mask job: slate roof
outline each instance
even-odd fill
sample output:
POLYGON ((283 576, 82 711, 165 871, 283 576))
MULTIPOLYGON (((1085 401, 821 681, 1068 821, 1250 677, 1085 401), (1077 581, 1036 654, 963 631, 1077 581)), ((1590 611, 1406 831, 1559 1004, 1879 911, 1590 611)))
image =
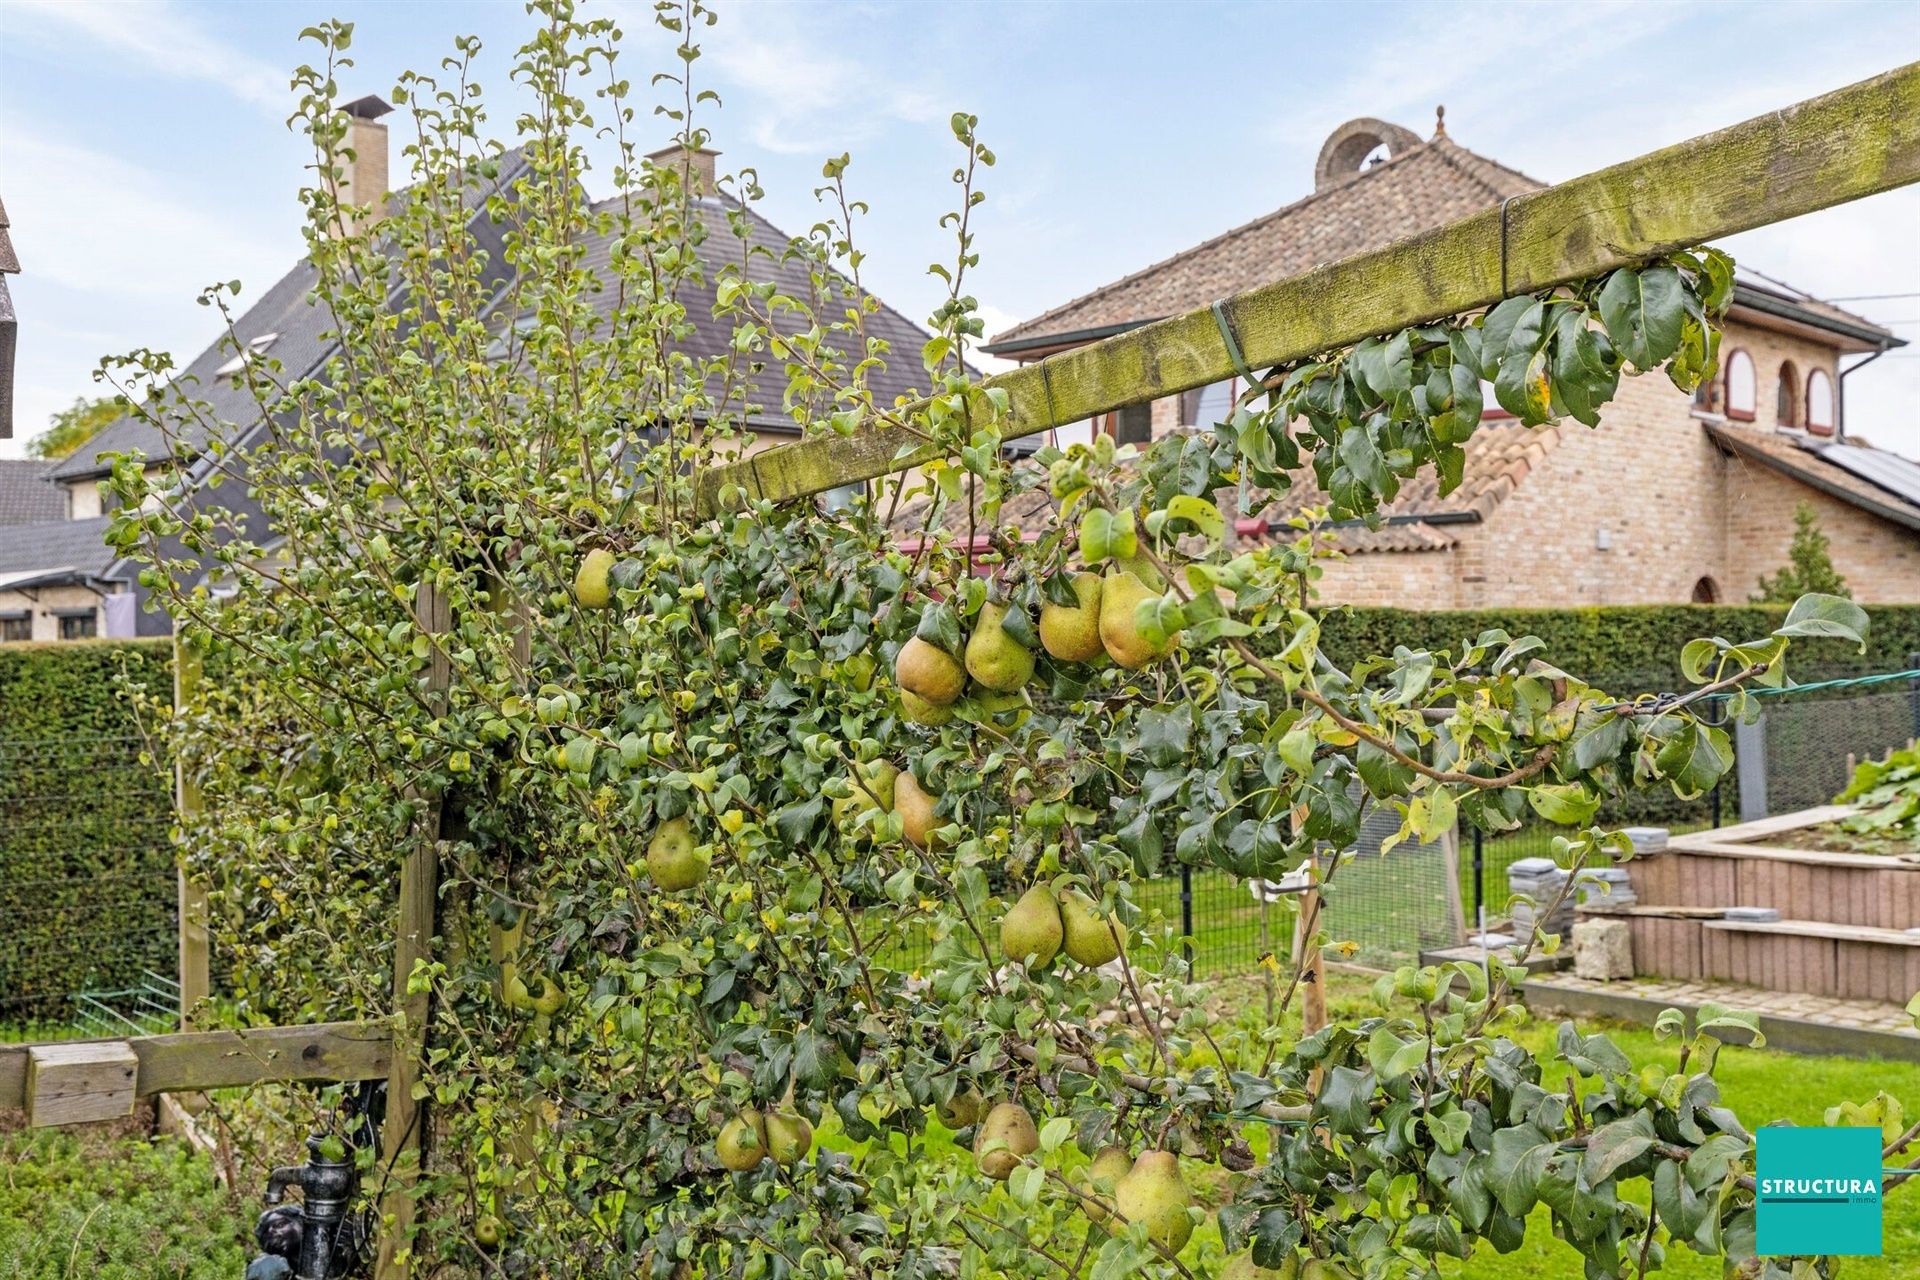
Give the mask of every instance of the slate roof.
POLYGON ((102 516, 80 520, 60 520, 8 527, 0 537, 0 589, 28 574, 35 577, 60 572, 101 575, 117 556, 103 541, 112 516, 102 516))
POLYGON ((11 526, 63 519, 67 509, 65 492, 46 478, 50 463, 41 459, 0 460, 0 526, 11 526))
MULTIPOLYGON (((813 295, 808 264, 784 256, 791 238, 749 206, 744 207, 726 196, 710 196, 695 201, 694 210, 708 232, 702 249, 709 263, 706 283, 684 283, 678 292, 694 332, 685 347, 700 356, 723 354, 731 347, 733 319, 713 316, 719 266, 741 261, 742 247, 731 226, 729 213, 743 210, 752 254, 746 270, 755 281, 774 284, 783 295, 805 300, 813 295)), ((890 407, 897 398, 923 395, 927 387, 920 351, 930 334, 884 302, 864 320, 866 334, 888 342, 885 367, 870 371, 868 381, 877 404, 890 407)), ((748 404, 756 409, 744 419, 755 428, 798 432, 798 424, 781 408, 786 379, 782 362, 763 351, 754 356, 766 366, 758 378, 744 377, 748 404)), ((610 281, 615 279, 611 256, 616 238, 604 235, 589 242, 582 266, 610 281)), ((774 316, 777 329, 788 335, 805 328, 798 313, 784 312, 774 316)), ((838 316, 847 303, 824 300, 818 305, 822 315, 838 316)), ((598 297, 604 311, 610 311, 616 299, 610 288, 598 297)), ((619 196, 595 204, 596 212, 618 208, 619 196)), ((820 417, 834 405, 820 405, 820 417)))
POLYGON ((1705 430, 1722 450, 1738 459, 1779 472, 1868 513, 1915 530, 1920 530, 1920 491, 1910 491, 1902 479, 1920 475, 1920 467, 1901 456, 1863 444, 1856 439, 1842 443, 1728 423, 1708 423, 1705 430), (1858 472, 1869 469, 1883 478, 1879 484, 1858 472))
POLYGON ((1221 298, 1387 244, 1474 213, 1510 196, 1540 189, 1544 184, 1477 154, 1440 135, 1256 219, 999 333, 986 351, 1008 355, 1072 335, 1136 325, 1207 305, 1221 298))

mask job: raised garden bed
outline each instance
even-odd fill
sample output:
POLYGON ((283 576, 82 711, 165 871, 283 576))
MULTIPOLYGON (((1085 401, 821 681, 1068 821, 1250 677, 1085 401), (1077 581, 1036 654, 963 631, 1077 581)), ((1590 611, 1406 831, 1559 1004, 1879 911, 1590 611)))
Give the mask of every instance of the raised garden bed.
POLYGON ((1920 859, 1825 847, 1854 837, 1834 825, 1851 810, 1843 806, 1826 806, 1731 827, 1673 837, 1665 852, 1635 859, 1627 865, 1637 904, 1621 911, 1598 905, 1582 909, 1587 915, 1621 917, 1630 928, 1635 973, 1669 978, 1723 981, 1838 998, 1904 1002, 1920 987, 1920 934, 1907 931, 1920 928, 1920 859), (1723 912, 1732 907, 1774 909, 1778 920, 1724 919, 1723 912))

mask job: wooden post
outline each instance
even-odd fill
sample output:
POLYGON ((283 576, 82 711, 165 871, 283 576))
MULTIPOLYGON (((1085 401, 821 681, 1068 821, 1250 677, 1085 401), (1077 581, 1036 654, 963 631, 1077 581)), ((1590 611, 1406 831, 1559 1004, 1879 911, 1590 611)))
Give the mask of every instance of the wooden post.
MULTIPOLYGON (((178 934, 178 971, 181 1030, 192 1030, 204 1019, 205 1003, 210 995, 210 961, 207 887, 191 879, 182 853, 177 874, 178 934)), ((197 693, 202 673, 201 660, 183 645, 176 630, 173 642, 174 706, 177 715, 186 712, 197 693)), ((199 786, 192 780, 183 761, 175 757, 176 810, 183 828, 202 810, 203 799, 199 786)))
MULTIPOLYGON (((411 1250, 407 1240, 416 1213, 412 1187, 426 1157, 428 1116, 424 1100, 416 1100, 412 1093, 422 1078, 432 1006, 428 993, 409 993, 409 979, 418 961, 432 959, 439 883, 438 844, 442 808, 439 797, 420 797, 416 844, 402 866, 393 972, 393 1001, 401 1025, 396 1033, 389 1075, 380 1167, 386 1178, 375 1280, 407 1280, 411 1272, 411 1250)), ((438 638, 451 630, 450 604, 435 584, 423 581, 416 587, 415 622, 421 633, 438 638)), ((451 683, 451 662, 441 642, 434 640, 425 685, 439 708, 451 683)))
MULTIPOLYGON (((1509 201, 1417 236, 1235 295, 1221 304, 1248 365, 1263 370, 1343 347, 1372 335, 1489 306, 1507 295, 1535 291, 1920 181, 1920 63, 1914 63, 1792 106, 1509 201)), ((1026 436, 1234 377, 1237 366, 1211 307, 1202 307, 993 376, 970 392, 985 413, 988 387, 1006 396, 1005 438, 1026 436)), ((726 490, 780 502, 921 465, 933 456, 917 431, 871 422, 848 436, 827 433, 701 473, 696 490, 701 510, 716 511, 726 490)))
MULTIPOLYGON (((1295 962, 1302 974, 1302 1035, 1310 1035, 1328 1025, 1324 958, 1314 939, 1319 931, 1323 898, 1316 886, 1303 892, 1300 898, 1295 931, 1295 962)), ((1309 856, 1307 864, 1312 885, 1318 886, 1320 864, 1317 853, 1309 856)))

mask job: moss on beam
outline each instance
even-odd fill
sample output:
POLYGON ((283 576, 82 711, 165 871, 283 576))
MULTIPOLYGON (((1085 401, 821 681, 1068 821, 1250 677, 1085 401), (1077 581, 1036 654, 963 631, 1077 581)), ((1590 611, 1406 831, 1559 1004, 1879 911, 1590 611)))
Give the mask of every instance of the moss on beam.
MULTIPOLYGON (((1809 100, 1507 202, 1503 281, 1502 210, 1491 209, 1403 241, 1236 295, 1223 306, 1249 364, 1260 369, 1288 363, 1376 334, 1485 307, 1505 296, 1577 280, 1653 256, 1883 192, 1920 180, 1920 62, 1809 100)), ((1201 307, 988 379, 1011 397, 1010 439, 1228 379, 1235 371, 1211 310, 1201 307)), ((902 451, 917 439, 898 427, 877 425, 849 436, 808 439, 703 473, 698 487, 701 510, 711 511, 729 484, 754 497, 786 500, 897 471, 927 460, 928 449, 902 451)))

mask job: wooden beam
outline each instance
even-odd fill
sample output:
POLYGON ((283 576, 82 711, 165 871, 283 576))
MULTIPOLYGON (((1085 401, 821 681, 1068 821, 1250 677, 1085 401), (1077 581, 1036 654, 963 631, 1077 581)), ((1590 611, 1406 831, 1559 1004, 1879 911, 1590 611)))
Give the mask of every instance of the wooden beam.
POLYGON ((44 1127, 111 1120, 132 1115, 135 1105, 138 1058, 127 1042, 68 1042, 32 1045, 28 1048, 26 1071, 26 1110, 29 1127, 44 1127))
MULTIPOLYGON (((104 1041, 58 1042, 79 1046, 125 1045, 139 1062, 133 1090, 137 1096, 291 1081, 340 1082, 387 1077, 391 1064, 392 1030, 383 1022, 344 1022, 324 1024, 171 1034, 104 1041)), ((28 1109, 30 1062, 33 1051, 49 1046, 30 1044, 0 1044, 0 1111, 28 1109)))
MULTIPOLYGON (((1920 62, 1795 105, 1509 201, 1505 213, 1492 208, 1412 238, 1236 295, 1223 308, 1251 367, 1264 369, 1310 357, 1377 334, 1482 308, 1506 296, 1570 282, 1645 259, 1920 181, 1920 62)), ((1120 408, 1224 381, 1236 372, 1211 309, 1202 307, 990 378, 984 383, 1009 395, 1008 438, 1030 435, 1120 408)), ((935 456, 912 432, 875 423, 849 437, 825 436, 784 445, 700 475, 697 496, 702 511, 717 511, 724 490, 781 501, 917 466, 935 456)))
MULTIPOLYGON (((210 996, 210 955, 207 887, 191 879, 183 860, 177 872, 179 1006, 181 1030, 192 1030, 210 996)), ((173 641, 174 707, 177 714, 186 710, 195 696, 202 673, 201 661, 182 644, 177 631, 173 641)), ((184 762, 175 760, 176 808, 183 825, 202 808, 202 798, 198 785, 189 777, 184 762)))
MULTIPOLYGON (((375 1280, 408 1280, 412 1262, 406 1243, 417 1209, 412 1189, 426 1155, 428 1117, 424 1102, 412 1096, 422 1077, 429 1042, 427 1033, 432 1011, 429 993, 408 991, 416 963, 433 959, 439 887, 438 845, 442 812, 440 797, 421 797, 415 844, 402 865, 392 984, 394 1007, 400 1019, 399 1042, 392 1057, 382 1135, 382 1167, 386 1175, 375 1280)), ((433 583, 422 581, 416 589, 415 626, 434 641, 425 680, 430 699, 441 708, 451 684, 450 658, 440 639, 452 630, 450 603, 433 583)))

